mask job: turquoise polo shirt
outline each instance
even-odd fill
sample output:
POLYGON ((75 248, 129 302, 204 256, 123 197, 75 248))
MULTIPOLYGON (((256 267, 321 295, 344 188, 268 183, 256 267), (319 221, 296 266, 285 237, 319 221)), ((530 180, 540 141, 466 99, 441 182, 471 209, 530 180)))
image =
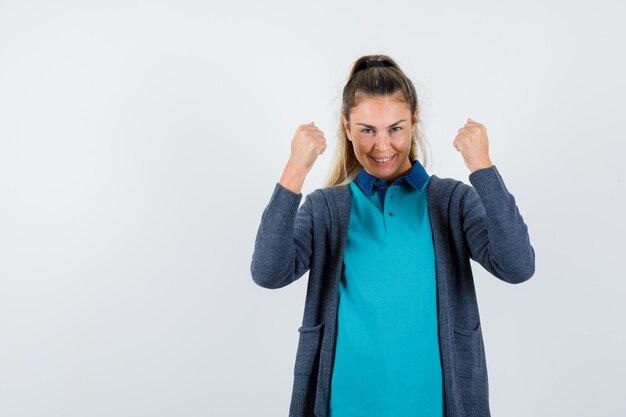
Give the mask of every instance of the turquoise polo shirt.
POLYGON ((351 191, 351 212, 339 291, 337 336, 331 384, 330 417, 382 417, 387 416, 418 417, 443 417, 443 384, 438 332, 435 257, 427 201, 427 185, 430 178, 419 161, 412 161, 412 168, 406 175, 397 179, 390 185, 384 180, 374 177, 362 169, 349 186, 351 191))

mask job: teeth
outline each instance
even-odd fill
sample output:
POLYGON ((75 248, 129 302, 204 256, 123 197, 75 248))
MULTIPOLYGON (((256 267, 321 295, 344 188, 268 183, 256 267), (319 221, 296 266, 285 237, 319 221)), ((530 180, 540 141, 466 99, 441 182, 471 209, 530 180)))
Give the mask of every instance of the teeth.
POLYGON ((374 158, 377 162, 382 163, 389 161, 392 157, 387 157, 389 158, 382 159, 378 159, 374 158))

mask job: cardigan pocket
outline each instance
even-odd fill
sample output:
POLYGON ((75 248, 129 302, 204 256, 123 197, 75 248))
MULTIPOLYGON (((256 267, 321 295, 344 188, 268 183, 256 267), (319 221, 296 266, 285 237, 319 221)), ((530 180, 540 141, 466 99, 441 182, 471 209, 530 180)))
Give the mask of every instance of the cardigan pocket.
POLYGON ((462 378, 478 378, 482 376, 483 372, 483 352, 480 321, 475 328, 470 329, 454 327, 454 340, 456 357, 457 371, 458 376, 462 378))
POLYGON ((289 417, 298 417, 311 416, 314 414, 313 410, 315 405, 319 364, 319 356, 324 324, 323 322, 313 326, 303 326, 298 329, 299 335, 299 339, 294 370, 294 378, 289 417))
POLYGON ((322 339, 323 327, 324 323, 322 322, 316 325, 308 327, 303 326, 298 329, 299 335, 299 339, 294 370, 294 375, 311 375, 313 372, 314 364, 319 358, 320 343, 322 339))

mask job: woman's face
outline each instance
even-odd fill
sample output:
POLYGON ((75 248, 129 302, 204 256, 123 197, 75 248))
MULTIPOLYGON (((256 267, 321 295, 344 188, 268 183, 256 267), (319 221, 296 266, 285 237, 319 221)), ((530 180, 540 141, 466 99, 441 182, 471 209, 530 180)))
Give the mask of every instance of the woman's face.
POLYGON ((411 134, 417 120, 417 110, 413 118, 408 104, 401 100, 402 96, 400 91, 394 96, 363 97, 351 111, 349 124, 342 114, 341 117, 345 130, 352 143, 356 158, 368 173, 379 178, 384 179, 390 183, 407 173, 412 167, 409 157, 411 142, 411 134), (377 161, 376 159, 385 159, 385 161, 377 161))

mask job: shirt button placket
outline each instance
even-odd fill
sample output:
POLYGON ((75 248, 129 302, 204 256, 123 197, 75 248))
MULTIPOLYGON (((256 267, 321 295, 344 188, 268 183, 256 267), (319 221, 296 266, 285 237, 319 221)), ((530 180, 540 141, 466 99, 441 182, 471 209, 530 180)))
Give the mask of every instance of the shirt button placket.
MULTIPOLYGON (((388 191, 390 201, 393 197, 393 190, 391 186, 388 191)), ((392 217, 395 215, 395 214, 393 210, 389 210, 388 213, 389 216, 392 217)))

